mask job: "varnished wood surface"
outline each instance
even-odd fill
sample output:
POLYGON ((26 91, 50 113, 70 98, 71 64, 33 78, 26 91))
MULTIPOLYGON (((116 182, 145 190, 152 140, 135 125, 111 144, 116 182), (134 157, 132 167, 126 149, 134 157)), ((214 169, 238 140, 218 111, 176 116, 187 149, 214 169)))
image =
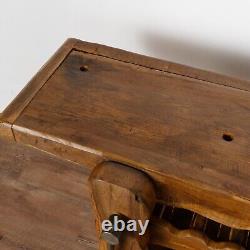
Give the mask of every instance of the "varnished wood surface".
POLYGON ((34 149, 16 144, 9 143, 1 140, 0 143, 0 249, 3 250, 67 250, 71 249, 78 250, 93 250, 98 248, 94 222, 94 217, 91 206, 87 180, 89 173, 87 169, 75 164, 60 160, 52 156, 34 149))
POLYGON ((91 169, 103 160, 115 160, 148 172, 159 185, 160 197, 165 198, 170 189, 169 202, 178 202, 180 206, 190 207, 195 211, 205 213, 207 217, 217 219, 226 224, 244 228, 250 228, 250 215, 246 212, 250 209, 249 164, 250 148, 249 144, 250 126, 250 100, 249 83, 171 63, 149 58, 115 49, 77 41, 73 47, 74 49, 21 113, 12 127, 15 140, 32 145, 60 156, 86 165, 91 169), (222 139, 223 133, 230 133, 234 140, 229 142, 222 139), (242 210, 235 210, 238 205, 242 210), (81 71, 83 65, 87 70, 81 71))

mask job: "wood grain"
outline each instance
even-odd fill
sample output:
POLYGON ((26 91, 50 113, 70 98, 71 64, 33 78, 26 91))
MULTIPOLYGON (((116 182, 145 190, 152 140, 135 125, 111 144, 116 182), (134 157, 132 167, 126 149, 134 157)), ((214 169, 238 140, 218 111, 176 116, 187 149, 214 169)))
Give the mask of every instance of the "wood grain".
POLYGON ((2 139, 6 139, 12 141, 16 140, 14 139, 14 135, 12 131, 12 125, 10 123, 6 122, 1 122, 0 120, 0 136, 2 139))
MULTIPOLYGON (((91 216, 88 193, 85 187, 87 177, 94 168, 104 161, 115 161, 132 167, 149 175, 155 184, 157 199, 168 204, 186 208, 231 227, 250 230, 250 173, 250 82, 229 77, 108 47, 70 38, 58 51, 3 113, 0 117, 0 137, 5 138, 5 142, 1 142, 0 195, 0 214, 0 248, 13 249, 23 247, 34 249, 80 249, 79 243, 84 249, 96 249, 96 240, 90 225, 91 216), (55 155, 62 159, 16 144, 10 144, 11 140, 26 144, 55 155), (87 206, 86 210, 87 224, 78 219, 82 217, 80 206, 87 206), (81 231, 78 239, 80 226, 88 228, 81 231), (64 170, 59 175, 57 167, 64 170), (15 164, 20 167, 15 170, 15 164), (56 207, 60 207, 59 213, 56 207), (21 228, 22 223, 25 229, 21 228)), ((167 229, 169 235, 174 230, 167 229)), ((175 232, 173 238, 179 234, 175 232)))
POLYGON ((166 73, 170 73, 175 75, 187 77, 203 81, 230 87, 250 91, 250 81, 238 79, 233 77, 225 76, 217 73, 199 69, 184 65, 168 61, 150 57, 138 54, 107 46, 78 40, 74 47, 75 50, 85 52, 90 54, 97 55, 108 58, 123 62, 125 62, 139 66, 146 67, 153 70, 161 71, 166 73))
POLYGON ((175 228, 169 223, 163 223, 160 221, 153 221, 151 227, 151 232, 152 234, 151 239, 151 243, 157 245, 173 249, 184 250, 195 250, 199 249, 206 250, 244 250, 244 248, 233 243, 227 242, 217 242, 210 240, 205 236, 201 233, 194 230, 179 230, 175 228))
POLYGON ((250 195, 249 178, 249 159, 250 111, 250 92, 240 89, 176 75, 127 62, 123 62, 98 55, 93 55, 76 51, 72 51, 43 87, 25 110, 18 118, 13 126, 15 137, 18 141, 32 145, 56 154, 59 148, 70 150, 66 157, 82 163, 85 161, 90 168, 104 159, 114 160, 148 172, 157 182, 166 183, 162 187, 168 187, 168 178, 184 188, 178 193, 190 190, 189 199, 185 199, 184 195, 180 196, 183 201, 182 206, 186 207, 190 206, 198 212, 203 211, 205 215, 222 223, 241 228, 250 228, 250 217, 245 213, 249 208, 250 195), (221 138, 228 133, 233 134, 233 141, 229 142, 221 138), (242 206, 245 210, 235 211, 236 204, 242 206), (87 65, 87 71, 81 71, 80 67, 87 65), (79 151, 84 152, 84 157, 79 157, 79 151), (220 198, 228 203, 223 203, 219 202, 220 198), (204 201, 204 197, 213 198, 204 201), (211 194, 216 194, 215 199, 211 194))
MULTIPOLYGON (((110 216, 114 214, 119 214, 129 219, 138 221, 139 219, 144 225, 146 220, 149 220, 155 205, 156 198, 155 194, 154 185, 152 181, 145 173, 121 164, 113 162, 104 162, 96 167, 90 176, 89 182, 90 181, 94 209, 96 212, 97 230, 101 236, 101 224, 103 220, 109 219, 110 216)), ((145 249, 148 243, 147 240, 147 234, 141 237, 136 231, 132 237, 130 232, 122 235, 122 240, 116 249, 123 250, 140 250, 145 249)), ((101 239, 99 250, 107 250, 107 244, 104 244, 101 239)))
POLYGON ((94 224, 94 218, 91 207, 87 179, 89 174, 88 170, 79 166, 79 165, 60 160, 47 154, 31 148, 5 141, 0 140, 0 250, 10 250, 26 249, 39 250, 43 249, 50 250, 60 249, 61 250, 67 250, 71 249, 78 250, 86 249, 91 250, 97 249, 97 241, 94 224))

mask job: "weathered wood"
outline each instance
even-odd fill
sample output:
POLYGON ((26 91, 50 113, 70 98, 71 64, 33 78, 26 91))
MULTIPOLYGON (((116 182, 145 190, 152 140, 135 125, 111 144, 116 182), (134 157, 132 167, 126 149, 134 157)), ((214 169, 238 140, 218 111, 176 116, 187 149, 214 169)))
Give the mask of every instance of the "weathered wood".
POLYGON ((249 81, 239 79, 222 75, 217 73, 207 71, 179 64, 142 55, 103 45, 92 43, 84 42, 79 40, 74 46, 75 50, 85 52, 90 54, 97 55, 116 60, 148 68, 154 70, 162 71, 162 72, 174 74, 178 76, 188 77, 190 78, 221 85, 240 89, 250 91, 250 85, 249 81))
POLYGON ((92 250, 97 249, 97 241, 94 224, 94 216, 91 207, 88 182, 87 181, 89 174, 88 170, 76 164, 61 160, 32 148, 0 140, 0 250, 7 250, 28 249, 37 250, 44 249, 48 250, 63 249, 69 249, 80 250, 84 249, 92 250))
POLYGON ((154 221, 151 225, 151 243, 157 245, 173 249, 184 250, 195 250, 199 249, 206 250, 243 250, 244 248, 236 244, 228 242, 217 242, 210 240, 205 236, 201 233, 193 230, 179 230, 175 228, 169 223, 163 223, 160 221, 154 221))
MULTIPOLYGON (((105 159, 112 160, 146 171, 166 187, 169 179, 171 183, 178 182, 183 188, 180 192, 191 189, 188 200, 182 197, 182 206, 187 207, 191 205, 194 210, 228 225, 249 229, 250 225, 250 215, 246 215, 245 211, 249 209, 250 194, 249 179, 249 156, 250 148, 249 143, 250 123, 250 92, 243 90, 205 81, 200 81, 189 76, 185 77, 172 74, 127 61, 120 61, 120 57, 112 59, 94 52, 90 54, 86 52, 72 51, 14 123, 13 128, 16 140, 39 148, 55 154, 61 155, 66 151, 64 157, 92 168, 98 163, 105 159), (222 203, 213 198, 205 201, 203 197, 210 197, 218 192, 218 198, 223 200, 227 203, 222 203), (225 141, 222 136, 227 133, 233 134, 233 142, 225 141), (236 205, 245 209, 235 211, 236 205), (81 67, 86 65, 87 70, 82 71, 81 67)), ((174 195, 173 200, 177 199, 174 195)))
MULTIPOLYGON (((24 153, 19 157, 29 165, 34 164, 35 168, 23 166, 30 180, 40 181, 43 177, 44 171, 56 179, 54 183, 62 183, 68 178, 67 171, 77 163, 80 169, 84 168, 84 181, 95 167, 105 161, 113 161, 130 166, 148 175, 155 182, 157 199, 167 204, 189 209, 206 217, 233 228, 250 230, 250 172, 250 83, 181 65, 139 55, 105 46, 83 42, 75 39, 69 39, 31 81, 0 117, 0 137, 5 139, 7 145, 11 140, 32 146, 60 157, 62 160, 22 146, 11 146, 3 161, 3 167, 9 161, 12 167, 16 163, 12 159, 16 154, 14 148, 21 147, 24 153), (50 164, 62 164, 67 170, 57 179, 50 164), (43 167, 32 156, 34 152, 45 162, 43 167)), ((58 219, 54 212, 55 206, 49 203, 53 198, 60 208, 69 200, 58 196, 58 189, 47 197, 43 190, 34 194, 29 190, 28 186, 19 180, 0 177, 3 190, 1 197, 9 202, 4 209, 0 221, 5 223, 5 236, 0 240, 0 244, 7 249, 14 249, 22 243, 38 246, 42 238, 38 233, 44 233, 48 227, 59 228, 58 219), (15 214, 23 218, 24 223, 29 223, 22 235, 20 227, 15 228, 10 216, 12 207, 15 214), (33 220, 32 214, 47 214, 42 207, 52 213, 52 222, 33 220), (17 209, 18 192, 28 200, 23 206, 28 210, 28 215, 17 209), (39 229, 29 244, 27 236, 33 225, 39 229), (30 203, 39 205, 30 207, 30 203), (5 192, 10 194, 9 200, 5 192)), ((49 240, 43 249, 53 249, 52 244, 56 244, 63 249, 59 242, 66 231, 60 227, 60 235, 55 236, 58 242, 52 243, 50 235, 44 234, 49 240)), ((71 203, 75 198, 65 207, 65 211, 80 209, 71 203)), ((80 214, 72 212, 73 220, 77 218, 79 223, 80 214)), ((64 187, 75 186, 73 180, 64 187)), ((12 173, 13 169, 9 167, 4 173, 12 173)), ((46 185, 52 185, 52 180, 46 180, 46 185)), ((68 235, 76 231, 73 225, 68 235)), ((78 245, 72 245, 73 249, 78 249, 78 245)), ((0 226, 0 239, 2 233, 0 226)))
MULTIPOLYGON (((101 224, 103 220, 109 219, 110 216, 114 214, 120 214, 130 219, 138 221, 139 220, 143 223, 151 218, 151 214, 155 205, 156 198, 153 183, 149 177, 142 172, 124 165, 113 162, 104 162, 95 168, 90 177, 90 183, 92 192, 93 204, 96 212, 97 230, 101 236, 101 224)), ((119 250, 131 250, 129 249, 140 250, 145 249, 147 245, 147 241, 145 240, 145 236, 141 236, 137 233, 135 237, 131 237, 128 232, 125 236, 123 234, 123 240, 116 249, 119 250)), ((101 239, 100 250, 107 250, 107 244, 103 243, 101 239)))

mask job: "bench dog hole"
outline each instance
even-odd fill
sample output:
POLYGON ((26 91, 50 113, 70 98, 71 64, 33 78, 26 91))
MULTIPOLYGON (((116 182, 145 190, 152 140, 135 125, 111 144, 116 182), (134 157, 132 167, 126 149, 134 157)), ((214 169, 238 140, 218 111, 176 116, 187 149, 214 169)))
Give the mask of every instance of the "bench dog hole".
POLYGON ((234 139, 232 135, 228 133, 224 133, 222 137, 223 139, 224 140, 228 142, 234 141, 232 140, 234 139))
POLYGON ((88 71, 88 66, 86 65, 84 65, 80 67, 80 69, 83 73, 84 72, 88 71))

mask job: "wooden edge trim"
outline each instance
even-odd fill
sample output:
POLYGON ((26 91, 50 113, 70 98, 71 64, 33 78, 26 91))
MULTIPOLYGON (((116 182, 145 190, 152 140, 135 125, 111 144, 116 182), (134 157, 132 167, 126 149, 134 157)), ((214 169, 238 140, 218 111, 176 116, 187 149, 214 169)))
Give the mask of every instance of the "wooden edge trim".
POLYGON ((54 72, 60 65, 69 53, 70 53, 74 46, 78 41, 77 39, 69 38, 64 43, 56 52, 46 64, 42 66, 42 67, 38 72, 29 82, 13 101, 10 103, 0 116, 0 120, 4 122, 9 122, 7 123, 13 124, 18 117, 28 105, 39 91, 45 84, 50 77, 54 72))
POLYGON ((120 61, 122 62, 134 64, 140 66, 146 67, 153 70, 164 71, 162 72, 170 73, 190 78, 224 86, 245 91, 250 91, 250 81, 238 79, 233 77, 226 76, 216 73, 183 65, 182 64, 174 63, 167 61, 127 51, 103 45, 78 40, 74 47, 75 50, 87 53, 101 56, 120 61))

